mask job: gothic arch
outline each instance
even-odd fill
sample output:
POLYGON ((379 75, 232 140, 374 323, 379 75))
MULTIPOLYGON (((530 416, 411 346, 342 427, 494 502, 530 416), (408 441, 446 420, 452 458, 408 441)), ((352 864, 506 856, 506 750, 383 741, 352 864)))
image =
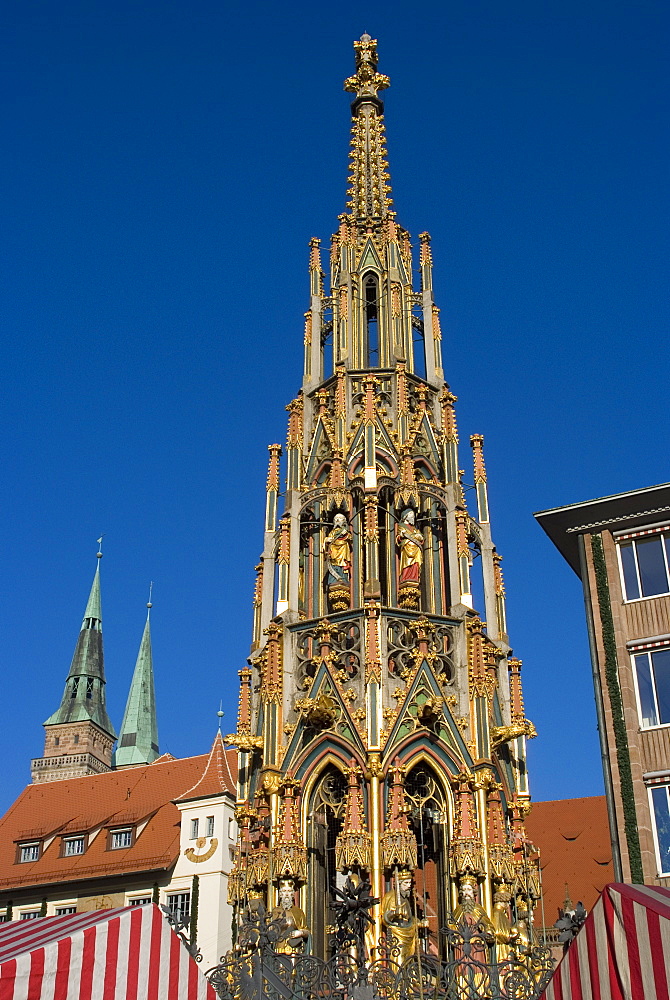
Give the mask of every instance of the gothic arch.
POLYGON ((414 759, 405 776, 405 798, 409 812, 408 819, 417 841, 417 867, 415 871, 415 895, 417 908, 428 922, 428 949, 432 953, 439 956, 442 943, 441 928, 445 926, 454 903, 449 876, 449 848, 453 826, 453 797, 447 781, 426 754, 422 753, 414 759))
POLYGON ((346 799, 347 780, 343 770, 341 760, 329 752, 305 783, 302 804, 302 818, 307 854, 307 883, 305 889, 305 911, 312 936, 311 953, 323 959, 328 959, 328 934, 326 928, 330 922, 328 902, 337 883, 337 873, 335 851, 337 838, 343 823, 346 799))

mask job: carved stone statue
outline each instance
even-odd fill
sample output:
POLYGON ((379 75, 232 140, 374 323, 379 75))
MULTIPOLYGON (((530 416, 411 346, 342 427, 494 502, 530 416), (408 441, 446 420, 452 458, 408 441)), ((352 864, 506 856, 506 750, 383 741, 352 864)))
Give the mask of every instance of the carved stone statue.
POLYGON ((402 965, 406 960, 417 953, 419 945, 419 928, 426 926, 427 922, 416 917, 412 903, 412 876, 407 872, 396 876, 395 886, 383 897, 381 908, 381 918, 392 948, 399 953, 391 957, 402 965))
POLYGON ((493 924, 483 907, 476 900, 476 879, 470 876, 466 876, 461 879, 460 894, 460 901, 453 913, 453 926, 465 939, 468 935, 470 939, 469 958, 474 961, 486 964, 488 960, 488 949, 495 941, 495 933, 493 924))
POLYGON ((424 539, 422 532, 415 526, 415 511, 411 508, 405 508, 396 527, 396 544, 399 550, 400 558, 398 581, 398 598, 400 606, 413 609, 418 608, 419 587, 423 558, 424 539))
POLYGON ((508 959, 512 952, 512 947, 518 936, 518 932, 512 925, 509 910, 511 898, 511 893, 502 885, 495 891, 493 899, 494 903, 492 919, 496 943, 496 953, 497 961, 503 961, 508 959))
POLYGON ((280 905, 272 909, 271 919, 281 928, 278 939, 275 945, 275 952, 282 954, 293 954, 297 951, 302 951, 309 934, 304 913, 300 907, 295 904, 293 883, 287 880, 281 883, 278 892, 280 905))
POLYGON ((349 609, 350 603, 351 570, 352 548, 352 536, 346 516, 342 513, 336 513, 333 522, 333 528, 325 538, 323 550, 326 561, 326 585, 330 609, 336 611, 349 609))

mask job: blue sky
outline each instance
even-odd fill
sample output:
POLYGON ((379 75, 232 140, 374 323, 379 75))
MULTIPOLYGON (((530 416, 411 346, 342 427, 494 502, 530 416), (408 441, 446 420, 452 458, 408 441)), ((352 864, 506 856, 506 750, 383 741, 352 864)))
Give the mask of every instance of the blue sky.
POLYGON ((225 731, 234 730, 238 674, 249 649, 253 571, 261 546, 267 443, 285 438, 285 406, 300 386, 303 313, 308 303, 308 239, 328 239, 345 201, 350 104, 341 83, 353 68, 352 40, 366 30, 379 39, 380 69, 392 77, 385 101, 393 194, 400 221, 414 234, 431 231, 448 382, 457 396, 463 467, 469 468, 468 436, 484 433, 495 541, 503 556, 514 652, 523 659, 527 711, 541 735, 529 747, 532 788, 537 799, 599 794, 602 787, 580 584, 531 517, 535 510, 668 481, 668 6, 666 2, 427 0, 413 11, 404 4, 216 4, 203 0, 35 2, 6 6, 0 36, 3 222, 0 327, 3 392, 0 648, 3 676, 0 809, 29 781, 29 759, 42 753, 44 720, 59 703, 95 565, 96 538, 104 531, 103 610, 109 711, 119 726, 142 630, 149 580, 154 580, 153 636, 161 747, 181 756, 208 750, 222 699, 225 731))

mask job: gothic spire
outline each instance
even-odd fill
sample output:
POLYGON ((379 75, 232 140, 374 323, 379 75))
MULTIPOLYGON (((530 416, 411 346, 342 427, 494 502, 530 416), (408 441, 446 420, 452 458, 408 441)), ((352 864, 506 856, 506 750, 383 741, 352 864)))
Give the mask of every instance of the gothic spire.
POLYGON ((351 214, 357 218, 375 217, 380 218, 389 216, 392 203, 388 169, 383 112, 383 103, 378 96, 379 91, 390 86, 390 77, 377 72, 377 41, 364 33, 354 44, 356 63, 356 73, 344 81, 344 89, 357 95, 352 103, 352 118, 348 204, 351 214))
MULTIPOLYGON (((106 709, 100 586, 100 570, 99 561, 94 578, 60 706, 58 710, 45 721, 44 726, 91 721, 112 738, 117 738, 106 709)), ((98 561, 103 556, 98 551, 98 561)))
POLYGON ((152 605, 150 600, 147 605, 147 616, 123 719, 114 761, 117 768, 135 765, 152 763, 159 755, 150 625, 150 610, 152 605))

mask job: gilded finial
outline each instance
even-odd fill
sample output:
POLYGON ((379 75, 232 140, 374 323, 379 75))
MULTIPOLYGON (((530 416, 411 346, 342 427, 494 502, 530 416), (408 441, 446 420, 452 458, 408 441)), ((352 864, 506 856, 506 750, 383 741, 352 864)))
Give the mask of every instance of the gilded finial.
POLYGON ((390 180, 386 152, 383 117, 383 104, 377 93, 390 85, 389 77, 377 72, 377 41, 365 33, 354 45, 356 60, 356 73, 345 81, 344 88, 356 95, 351 107, 353 116, 349 159, 350 169, 347 205, 352 215, 358 219, 383 218, 391 214, 390 180))
POLYGON ((377 72, 378 57, 377 52, 377 40, 371 38, 370 34, 364 33, 359 40, 354 42, 354 46, 356 62, 356 73, 345 80, 344 85, 345 90, 356 94, 356 98, 370 98, 378 100, 378 91, 388 88, 390 84, 390 77, 377 72))

